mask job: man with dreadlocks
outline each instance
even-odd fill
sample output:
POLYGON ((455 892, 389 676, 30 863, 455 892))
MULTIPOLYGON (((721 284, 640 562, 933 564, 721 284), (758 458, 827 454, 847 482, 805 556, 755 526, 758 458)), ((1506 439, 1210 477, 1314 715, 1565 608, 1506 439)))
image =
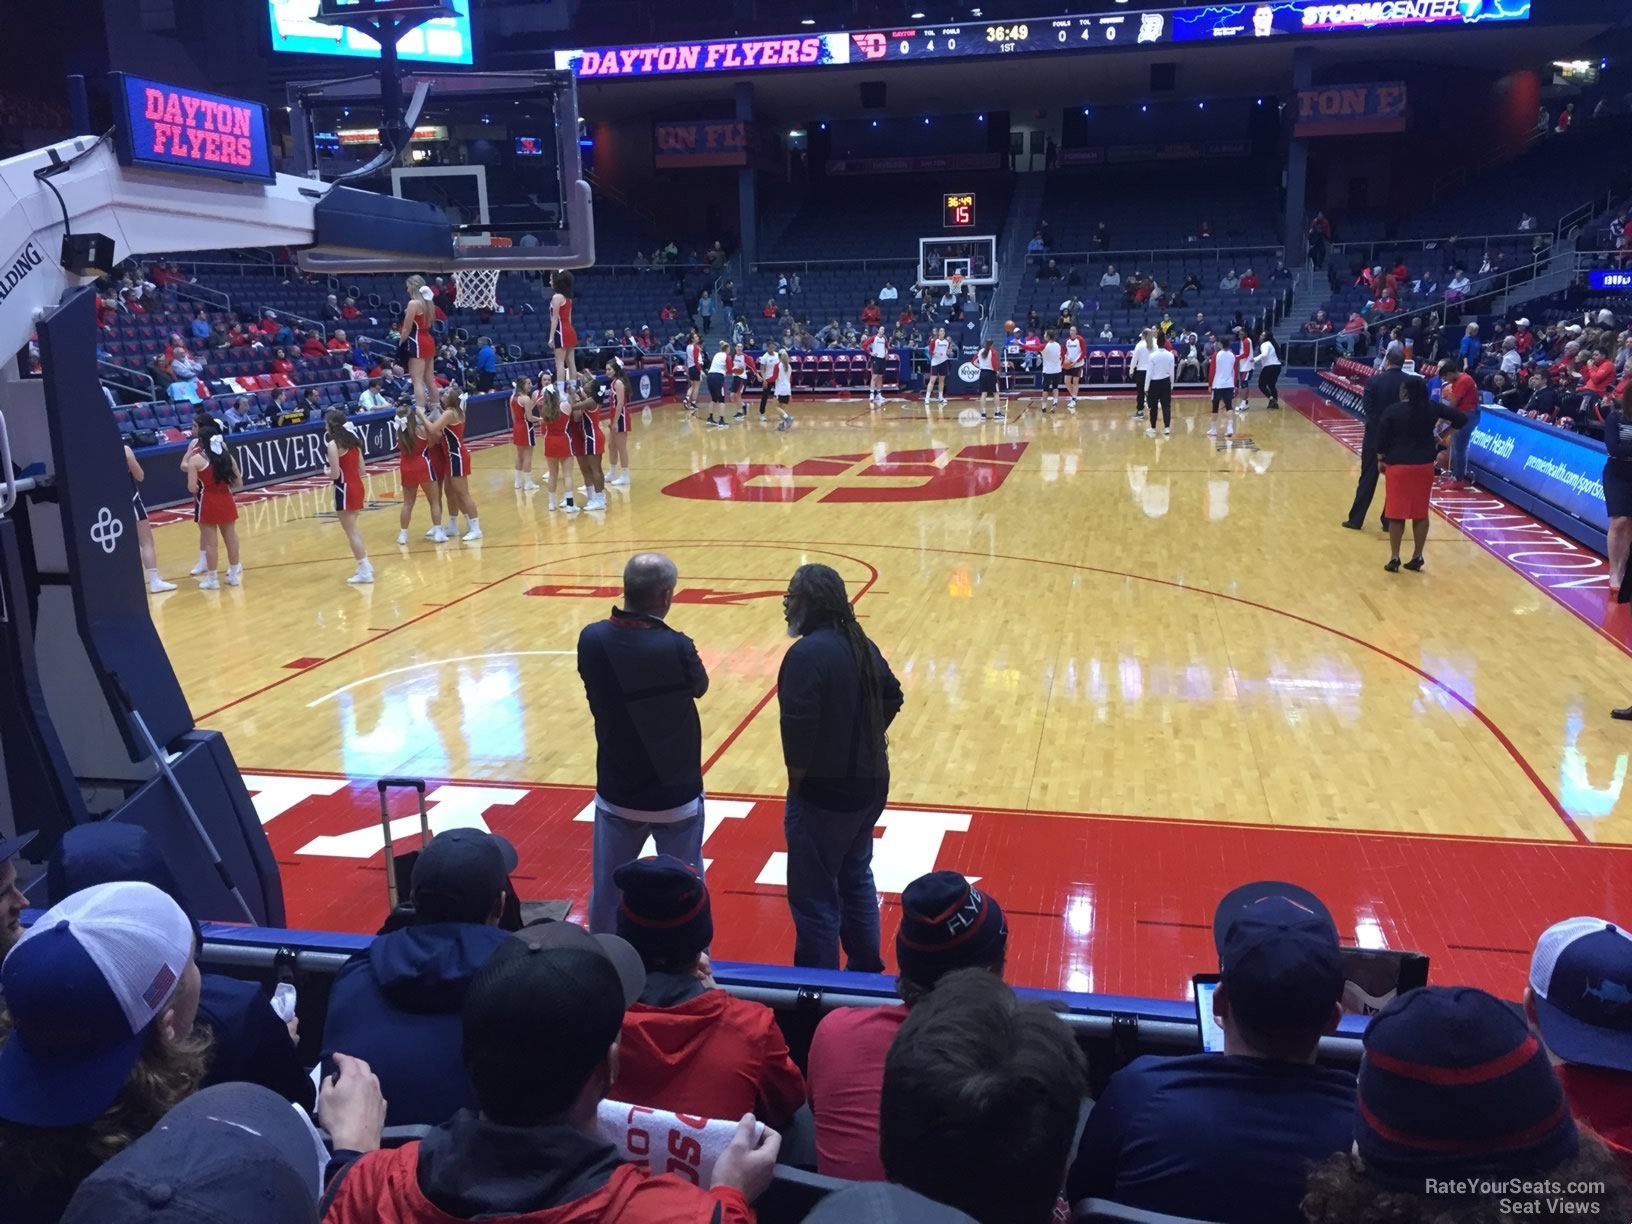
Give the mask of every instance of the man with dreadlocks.
POLYGON ((851 970, 882 973, 878 900, 871 869, 873 830, 886 803, 889 780, 886 732, 903 703, 902 689, 886 661, 860 627, 840 574, 826 565, 807 564, 795 571, 783 601, 790 636, 798 639, 783 658, 778 681, 781 734, 788 779, 784 826, 788 849, 787 872, 788 902, 796 930, 794 965, 838 969, 841 943, 851 970))

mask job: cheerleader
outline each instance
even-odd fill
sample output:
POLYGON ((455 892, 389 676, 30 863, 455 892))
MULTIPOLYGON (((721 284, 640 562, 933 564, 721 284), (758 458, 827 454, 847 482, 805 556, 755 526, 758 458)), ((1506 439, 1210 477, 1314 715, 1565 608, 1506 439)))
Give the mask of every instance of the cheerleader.
POLYGON ((555 382, 563 386, 568 380, 576 377, 574 359, 577 337, 572 321, 574 276, 569 270, 559 270, 551 274, 552 296, 550 306, 550 341, 555 361, 555 382))
POLYGON ((546 467, 547 509, 552 512, 558 508, 558 496, 563 504, 572 490, 566 476, 566 461, 572 456, 567 431, 570 415, 562 410, 559 391, 553 386, 547 385, 542 388, 535 404, 542 426, 546 467))
POLYGON ((194 518, 203 531, 206 567, 199 585, 202 590, 216 590, 221 586, 217 576, 219 540, 225 540, 228 562, 226 585, 241 586, 242 572, 236 527, 237 513, 232 489, 241 483, 241 475, 219 424, 207 416, 198 425, 198 448, 186 461, 188 488, 194 496, 194 518))
POLYGON ((1076 325, 1071 325, 1063 345, 1063 378, 1068 398, 1066 407, 1069 413, 1076 414, 1080 385, 1080 379, 1085 359, 1085 344, 1076 325))
POLYGON ((435 308, 432 300, 433 294, 421 275, 408 276, 405 282, 408 298, 402 321, 397 329, 399 356, 405 357, 416 409, 423 413, 435 396, 434 362, 437 346, 432 330, 435 319, 435 308))
POLYGON ((1261 343, 1258 358, 1259 379, 1257 385, 1268 401, 1266 407, 1271 410, 1279 409, 1278 392, 1278 381, 1281 370, 1281 360, 1279 356, 1277 344, 1269 327, 1267 325, 1260 334, 1261 343))
MULTIPOLYGON (((590 492, 583 509, 603 511, 606 507, 602 458, 606 445, 604 435, 595 419, 595 402, 578 391, 577 384, 569 384, 567 392, 571 397, 566 430, 570 452, 576 460, 590 492)), ((579 511, 569 489, 564 498, 563 508, 571 514, 579 511)))
POLYGON ((1053 329, 1045 330, 1041 359, 1042 385, 1041 409, 1044 414, 1051 413, 1058 407, 1059 390, 1063 377, 1063 349, 1053 329))
POLYGON ((611 413, 611 427, 608 437, 608 455, 610 471, 605 482, 612 485, 625 485, 629 484, 628 437, 631 427, 629 398, 632 393, 632 387, 621 360, 615 356, 605 366, 609 381, 611 413))
POLYGON ((944 406, 946 402, 945 391, 946 368, 950 355, 950 344, 943 327, 937 327, 932 332, 927 348, 930 365, 926 382, 925 401, 926 410, 937 395, 935 402, 944 406))
POLYGON ((328 474, 333 482, 335 511, 357 563, 357 570, 346 582, 353 584, 372 584, 374 576, 357 518, 364 502, 363 454, 362 439, 353 429, 344 410, 337 408, 328 410, 324 416, 327 438, 328 474))
MULTIPOLYGON (((206 412, 200 411, 195 414, 190 438, 179 467, 184 475, 189 471, 189 462, 200 448, 199 433, 200 423, 213 420, 206 412)), ((208 567, 206 548, 206 532, 201 525, 199 531, 199 551, 197 560, 189 572, 190 576, 198 577, 204 574, 208 567)))
POLYGON ((983 340, 975 359, 979 377, 979 408, 982 419, 987 418, 987 397, 991 395, 994 409, 992 419, 1001 421, 1006 419, 998 386, 998 371, 1001 358, 992 340, 988 338, 983 340))
POLYGON ((689 333, 685 352, 687 387, 684 402, 691 415, 695 415, 698 404, 699 388, 703 381, 703 370, 704 358, 699 334, 694 330, 689 333))
POLYGON ((438 543, 446 542, 448 537, 442 526, 441 473, 436 469, 433 449, 427 439, 425 417, 416 409, 412 409, 398 419, 398 442, 402 489, 402 504, 399 517, 399 533, 397 541, 399 546, 408 544, 408 530, 420 489, 424 489, 433 525, 427 537, 438 543))
POLYGON ((1250 397, 1251 377, 1254 365, 1254 349, 1251 336, 1243 329, 1237 328, 1235 334, 1237 361, 1238 398, 1234 406, 1236 413, 1246 413, 1250 407, 1250 397))
POLYGON ((147 577, 147 587, 150 593, 162 593, 177 590, 176 585, 165 581, 160 577, 157 565, 155 544, 148 515, 138 486, 145 478, 145 473, 130 447, 126 444, 123 448, 127 467, 133 484, 132 501, 140 557, 147 577))
POLYGON ((870 396, 870 407, 881 408, 885 404, 882 392, 883 381, 889 365, 889 349, 885 330, 881 325, 872 337, 865 342, 871 365, 870 396))
POLYGON ((472 457, 464 437, 467 420, 464 408, 465 395, 458 387, 450 387, 443 393, 441 410, 435 419, 427 423, 427 437, 441 448, 437 458, 442 467, 451 529, 457 534, 459 513, 464 513, 466 520, 466 531, 460 538, 467 543, 483 539, 476 504, 469 488, 468 479, 472 466, 472 457))
POLYGON ((517 380, 509 401, 509 408, 512 421, 512 443, 515 449, 513 488, 527 492, 537 491, 538 486, 531 476, 533 452, 536 442, 538 419, 532 388, 532 378, 524 376, 517 380))
POLYGON ((725 392, 730 361, 730 347, 727 342, 721 341, 717 352, 712 357, 708 371, 707 380, 711 402, 711 409, 705 423, 710 426, 724 427, 728 425, 724 414, 725 392), (717 420, 715 414, 715 408, 720 412, 717 420))

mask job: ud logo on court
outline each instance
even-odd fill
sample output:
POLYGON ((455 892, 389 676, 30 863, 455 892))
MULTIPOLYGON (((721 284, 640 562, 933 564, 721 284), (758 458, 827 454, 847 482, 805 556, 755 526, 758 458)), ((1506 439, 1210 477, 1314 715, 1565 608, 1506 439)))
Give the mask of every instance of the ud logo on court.
POLYGON ((110 554, 116 550, 118 541, 124 530, 123 523, 114 517, 108 507, 104 506, 99 509, 98 516, 88 531, 92 540, 101 547, 104 552, 110 554))
POLYGON ((791 503, 827 489, 818 500, 824 504, 955 500, 973 498, 995 491, 1019 462, 1028 444, 1023 442, 966 446, 952 454, 945 448, 893 451, 876 461, 870 453, 812 457, 793 464, 717 464, 670 484, 662 490, 665 495, 696 500, 791 503))

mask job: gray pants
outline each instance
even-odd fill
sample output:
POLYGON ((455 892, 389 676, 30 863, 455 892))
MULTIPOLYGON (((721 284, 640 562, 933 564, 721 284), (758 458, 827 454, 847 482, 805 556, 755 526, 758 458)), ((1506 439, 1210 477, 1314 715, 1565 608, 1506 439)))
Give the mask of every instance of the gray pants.
POLYGON ((703 875, 702 845, 704 832, 704 816, 700 799, 698 815, 682 821, 669 823, 645 823, 622 818, 597 805, 594 824, 592 891, 589 906, 590 929, 597 933, 616 933, 616 916, 621 903, 621 891, 612 880, 617 868, 637 858, 647 837, 654 837, 657 852, 679 858, 703 875))

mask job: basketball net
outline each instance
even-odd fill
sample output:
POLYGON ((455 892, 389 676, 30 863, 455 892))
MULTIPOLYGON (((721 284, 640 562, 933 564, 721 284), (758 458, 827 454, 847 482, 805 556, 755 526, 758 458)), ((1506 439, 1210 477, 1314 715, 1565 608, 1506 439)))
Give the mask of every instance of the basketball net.
MULTIPOLYGON (((476 310, 495 310, 499 308, 496 293, 501 270, 496 268, 471 268, 455 271, 454 276, 457 289, 457 305, 462 308, 476 310)), ((486 247, 511 247, 511 238, 499 236, 472 235, 458 237, 457 242, 462 255, 473 250, 486 247)))

